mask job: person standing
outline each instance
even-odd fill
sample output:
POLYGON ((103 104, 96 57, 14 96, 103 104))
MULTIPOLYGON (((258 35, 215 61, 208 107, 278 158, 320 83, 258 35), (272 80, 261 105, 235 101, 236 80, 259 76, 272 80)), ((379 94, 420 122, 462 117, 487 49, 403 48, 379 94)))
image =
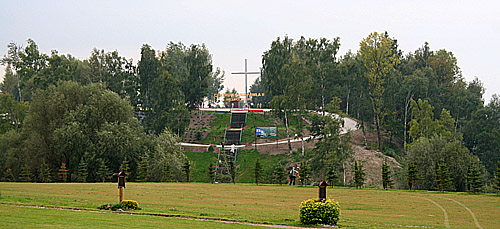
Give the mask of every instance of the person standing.
POLYGON ((289 185, 293 185, 291 184, 295 185, 296 175, 297 177, 297 170, 296 172, 295 167, 292 167, 292 170, 290 171, 289 178, 290 178, 289 181, 289 185))

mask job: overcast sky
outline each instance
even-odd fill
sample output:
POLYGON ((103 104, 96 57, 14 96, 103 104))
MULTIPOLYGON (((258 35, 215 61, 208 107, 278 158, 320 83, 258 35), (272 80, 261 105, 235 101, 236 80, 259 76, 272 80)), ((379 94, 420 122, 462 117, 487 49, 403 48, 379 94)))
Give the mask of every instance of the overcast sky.
MULTIPOLYGON (((71 54, 81 59, 88 58, 93 48, 109 51, 117 50, 121 56, 138 60, 142 44, 150 44, 155 50, 164 50, 168 41, 181 42, 187 45, 205 43, 213 57, 214 67, 219 67, 226 72, 225 86, 244 93, 244 76, 230 73, 244 70, 244 59, 248 58, 248 71, 260 71, 262 53, 269 49, 271 42, 286 35, 296 40, 303 36, 307 38, 341 38, 340 54, 358 50, 360 41, 374 31, 381 32, 386 31, 397 40, 404 53, 413 52, 428 41, 432 50, 445 49, 454 53, 464 76, 469 82, 478 76, 486 88, 484 99, 488 102, 492 94, 500 94, 500 3, 496 1, 435 1, 354 1, 275 1, 271 0, 235 1, 182 0, 176 1, 62 1, 22 1, 0 0, 0 55, 5 56, 9 42, 25 45, 28 38, 34 39, 41 51, 48 54, 55 48, 62 54, 71 54)), ((249 87, 257 76, 250 76, 249 87)), ((0 76, 4 76, 4 67, 0 67, 0 76)))

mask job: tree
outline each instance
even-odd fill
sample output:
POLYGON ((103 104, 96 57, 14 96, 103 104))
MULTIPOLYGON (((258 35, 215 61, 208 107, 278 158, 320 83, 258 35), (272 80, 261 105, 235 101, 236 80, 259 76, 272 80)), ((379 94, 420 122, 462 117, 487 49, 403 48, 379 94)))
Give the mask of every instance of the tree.
POLYGON ((87 182, 88 171, 87 168, 87 164, 84 160, 83 158, 82 158, 78 167, 78 181, 81 182, 87 182))
POLYGON ((230 159, 228 163, 229 163, 229 170, 231 178, 231 181, 234 185, 235 183, 236 173, 236 169, 234 163, 234 161, 230 159))
POLYGON ((208 167, 208 172, 207 170, 208 174, 209 180, 212 184, 214 183, 215 175, 215 168, 212 160, 211 159, 208 167))
POLYGON ((169 163, 167 161, 164 165, 163 174, 163 181, 165 182, 169 182, 171 179, 171 167, 169 163))
POLYGON ((479 166, 475 164, 472 164, 468 167, 467 172, 467 182, 468 190, 471 191, 472 191, 472 193, 480 192, 483 185, 481 179, 481 174, 479 166))
POLYGON ((391 188, 394 184, 391 173, 392 173, 386 159, 385 158, 382 167, 382 181, 383 187, 384 189, 391 188))
POLYGON ((50 168, 48 164, 47 164, 44 159, 40 167, 40 169, 39 180, 44 183, 47 183, 52 181, 52 178, 50 168))
POLYGON ((128 160, 127 156, 125 156, 120 166, 122 168, 123 172, 129 174, 130 177, 130 167, 129 163, 130 163, 128 160))
POLYGON ((148 154, 150 158, 150 170, 148 180, 153 181, 160 181, 164 180, 163 173, 167 163, 169 167, 169 179, 175 181, 183 181, 185 178, 185 174, 182 167, 184 164, 186 157, 183 150, 179 144, 180 140, 178 136, 170 131, 169 129, 165 129, 158 137, 156 137, 152 143, 154 146, 153 150, 148 154))
POLYGON ((419 183, 419 188, 429 190, 437 188, 436 182, 436 169, 440 159, 443 158, 449 171, 452 181, 451 190, 462 191, 466 191, 467 181, 467 168, 473 163, 478 160, 477 157, 471 154, 461 141, 457 140, 452 140, 439 136, 435 136, 430 139, 423 137, 420 138, 409 145, 407 150, 408 160, 413 161, 418 169, 420 170, 421 180, 419 183))
POLYGON ((141 96, 140 100, 141 100, 142 107, 146 112, 150 112, 152 107, 151 94, 152 89, 155 81, 159 76, 159 70, 160 62, 156 57, 155 50, 151 48, 151 46, 144 44, 141 48, 141 58, 138 63, 139 86, 139 91, 141 96))
POLYGON ((17 101, 30 101, 32 95, 35 91, 34 84, 34 77, 43 69, 47 66, 47 55, 39 52, 37 44, 31 39, 27 39, 27 45, 23 50, 23 46, 19 46, 14 43, 10 43, 7 48, 9 48, 7 57, 2 59, 2 63, 6 63, 11 66, 15 72, 15 76, 17 77, 17 90, 18 94, 16 97, 20 99, 17 101))
POLYGON ((27 182, 31 182, 31 177, 32 175, 30 169, 27 164, 25 164, 22 169, 20 174, 19 179, 20 180, 27 182))
POLYGON ((452 182, 452 180, 450 177, 450 173, 448 169, 447 165, 444 160, 444 158, 441 158, 439 162, 436 165, 436 177, 435 181, 437 185, 439 191, 443 191, 447 189, 451 186, 452 182))
POLYGON ((359 189, 360 187, 361 189, 364 184, 365 180, 365 175, 366 173, 364 169, 362 164, 355 161, 354 168, 354 182, 355 186, 359 189))
POLYGON ((322 174, 326 173, 335 174, 340 174, 344 172, 344 164, 349 157, 351 157, 352 150, 349 144, 350 143, 350 139, 349 135, 341 135, 341 133, 343 122, 339 105, 341 100, 336 97, 335 96, 325 108, 328 113, 328 115, 323 116, 312 114, 308 117, 311 122, 311 125, 309 129, 313 136, 319 139, 315 145, 314 154, 312 162, 315 172, 322 174))
POLYGON ((141 159, 138 164, 137 174, 138 174, 137 181, 147 182, 150 175, 150 170, 151 168, 149 155, 147 154, 143 154, 141 157, 141 159))
POLYGON ((303 161, 301 164, 301 165, 298 176, 299 176, 299 182, 301 179, 301 185, 306 185, 310 182, 309 181, 311 174, 311 169, 309 165, 308 161, 303 161))
POLYGON ((301 55, 301 51, 298 44, 294 43, 292 39, 285 37, 282 42, 279 37, 277 40, 272 42, 270 50, 264 53, 262 62, 263 66, 262 73, 262 82, 266 90, 273 98, 271 104, 273 111, 283 118, 285 124, 290 154, 292 150, 290 140, 290 131, 289 124, 290 114, 294 111, 304 111, 306 108, 306 96, 311 88, 311 75, 304 60, 301 55))
POLYGON ((12 182, 16 180, 15 179, 14 175, 12 171, 12 169, 8 168, 10 169, 7 169, 5 173, 5 177, 4 180, 8 182, 12 182))
POLYGON ((58 171, 60 177, 63 182, 67 182, 68 172, 66 165, 66 163, 61 163, 61 165, 58 171))
POLYGON ((339 179, 339 177, 337 173, 337 168, 331 165, 327 166, 326 180, 329 181, 327 182, 333 186, 335 182, 339 179))
POLYGON ((285 172, 281 163, 279 162, 278 162, 274 165, 272 173, 273 179, 273 183, 282 185, 283 183, 283 179, 285 176, 285 172))
POLYGON ((188 158, 185 158, 184 163, 182 167, 184 173, 186 178, 186 182, 190 182, 191 165, 191 163, 188 158))
POLYGON ((497 168, 497 170, 495 178, 495 188, 497 191, 497 196, 500 191, 500 163, 499 161, 497 168))
POLYGON ((15 131, 20 131, 23 125, 25 117, 28 111, 28 102, 20 102, 16 101, 12 95, 8 93, 0 93, 0 113, 3 117, 0 120, 0 134, 6 133, 8 131, 12 129, 17 130, 15 131))
POLYGON ((412 161, 411 160, 408 164, 407 171, 407 178, 408 182, 409 190, 415 190, 416 188, 416 183, 418 179, 418 169, 414 162, 412 161))
POLYGON ((257 159, 255 165, 255 182, 257 186, 259 183, 260 176, 262 168, 260 161, 260 159, 257 159))
POLYGON ((186 51, 185 61, 188 71, 188 76, 182 83, 182 87, 186 100, 186 104, 189 109, 201 106, 204 98, 208 96, 209 88, 211 82, 213 82, 212 73, 213 68, 212 63, 212 56, 204 44, 200 45, 191 45, 186 51))
POLYGON ((99 168, 97 172, 97 175, 98 179, 102 180, 103 183, 112 176, 112 174, 110 170, 107 165, 106 161, 102 159, 100 160, 101 162, 99 168))
POLYGON ((338 85, 339 80, 335 78, 340 74, 335 74, 337 62, 336 58, 340 45, 340 38, 336 37, 331 41, 325 38, 315 39, 306 39, 303 37, 298 41, 297 48, 300 49, 304 59, 306 59, 307 70, 311 72, 313 82, 312 87, 311 94, 309 98, 315 106, 313 107, 320 107, 324 115, 324 110, 329 101, 329 99, 333 97, 334 87, 338 85))
POLYGON ((385 116, 384 109, 384 90, 386 77, 394 70, 394 66, 400 63, 400 61, 397 57, 396 53, 393 53, 392 46, 392 41, 387 34, 381 34, 374 32, 360 42, 360 49, 358 53, 359 58, 365 67, 365 76, 368 80, 368 91, 372 104, 372 108, 374 116, 375 125, 377 132, 378 147, 379 151, 382 151, 381 127, 385 116))
POLYGON ((25 127, 23 131, 25 137, 23 141, 24 151, 31 168, 39 168, 38 162, 45 159, 52 171, 56 171, 62 163, 66 163, 69 175, 78 173, 78 166, 84 154, 89 173, 88 181, 98 181, 102 178, 97 178, 95 173, 99 168, 101 158, 113 165, 112 170, 117 170, 125 156, 133 160, 137 159, 138 152, 143 152, 148 150, 149 145, 145 144, 147 139, 128 101, 122 99, 115 93, 105 89, 102 85, 93 84, 84 86, 74 82, 61 82, 55 86, 50 86, 45 90, 40 90, 35 94, 30 104, 30 111, 25 119, 25 127))
POLYGON ((463 131, 464 135, 464 142, 470 152, 478 157, 486 168, 489 174, 490 180, 497 171, 497 166, 500 161, 500 138, 500 125, 498 124, 500 119, 500 96, 494 93, 488 105, 474 112, 471 118, 465 126, 463 131))

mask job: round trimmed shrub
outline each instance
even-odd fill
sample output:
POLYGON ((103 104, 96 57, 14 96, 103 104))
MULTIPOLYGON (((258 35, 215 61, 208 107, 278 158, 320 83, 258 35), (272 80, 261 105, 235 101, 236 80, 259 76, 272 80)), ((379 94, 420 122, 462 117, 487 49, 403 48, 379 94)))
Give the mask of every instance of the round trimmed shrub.
POLYGON ((134 200, 122 200, 121 203, 126 209, 140 210, 138 202, 134 200))
POLYGON ((339 203, 331 199, 322 200, 322 201, 315 199, 308 199, 310 200, 303 201, 300 206, 300 223, 307 225, 321 224, 330 225, 336 225, 339 220, 340 214, 340 207, 339 203))

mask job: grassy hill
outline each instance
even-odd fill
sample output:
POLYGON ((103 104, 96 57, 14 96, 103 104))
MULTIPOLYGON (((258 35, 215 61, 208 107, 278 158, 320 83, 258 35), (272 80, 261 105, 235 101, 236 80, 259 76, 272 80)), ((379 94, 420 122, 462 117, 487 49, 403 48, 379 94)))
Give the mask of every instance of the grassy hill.
MULTIPOLYGON (((256 150, 251 146, 246 147, 242 150, 238 150, 237 161, 237 171, 236 182, 245 183, 250 183, 254 182, 254 173, 255 163, 258 157, 263 167, 262 176, 264 182, 270 181, 274 169, 278 166, 287 171, 301 162, 311 159, 313 152, 314 142, 310 142, 306 144, 306 152, 304 156, 300 155, 301 147, 300 143, 295 143, 291 146, 294 150, 293 154, 288 154, 288 149, 287 145, 261 147, 256 150)), ((388 160, 391 167, 395 172, 393 176, 396 182, 396 187, 402 188, 405 186, 401 170, 401 166, 398 161, 401 157, 398 150, 390 148, 385 151, 385 154, 372 150, 376 144, 376 136, 368 130, 364 135, 360 129, 351 134, 353 154, 353 158, 364 163, 366 171, 366 183, 365 187, 370 187, 374 188, 381 187, 381 166, 384 159, 388 160)), ((229 125, 230 119, 230 113, 198 112, 193 112, 191 118, 191 123, 184 137, 184 141, 203 144, 219 144, 223 141, 224 133, 224 129, 229 125), (195 136, 200 132, 198 140, 195 136)), ((242 140, 243 144, 252 144, 255 140, 255 126, 278 126, 278 134, 280 139, 286 139, 286 130, 281 120, 274 115, 269 113, 249 113, 247 117, 247 128, 243 133, 242 140)), ((186 154, 193 163, 192 170, 191 180, 197 182, 209 182, 208 173, 208 166, 211 159, 215 163, 217 159, 217 152, 208 152, 205 148, 201 148, 195 152, 187 152, 186 154)), ((351 163, 346 163, 346 185, 349 185, 352 178, 351 163)), ((295 130, 296 124, 292 121, 290 126, 292 134, 295 130)), ((266 141, 275 141, 275 139, 258 139, 259 143, 266 141)), ((282 179, 285 183, 287 178, 282 179)), ((318 179, 319 175, 315 175, 318 179)))

